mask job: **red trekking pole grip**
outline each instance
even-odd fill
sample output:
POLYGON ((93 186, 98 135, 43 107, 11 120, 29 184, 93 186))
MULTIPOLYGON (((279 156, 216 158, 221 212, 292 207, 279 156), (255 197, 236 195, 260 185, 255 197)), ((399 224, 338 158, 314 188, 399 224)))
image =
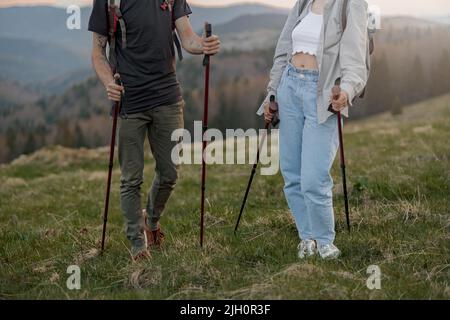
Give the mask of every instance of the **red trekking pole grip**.
POLYGON ((266 120, 266 129, 268 129, 268 127, 271 123, 273 127, 276 127, 278 125, 279 121, 278 116, 277 118, 278 108, 279 110, 278 105, 275 100, 275 95, 271 95, 270 97, 269 110, 270 113, 273 117, 271 122, 267 122, 266 120))
POLYGON ((336 85, 332 88, 332 91, 333 99, 336 100, 338 99, 341 93, 341 89, 340 86, 336 85))
MULTIPOLYGON (((205 23, 205 37, 208 38, 212 36, 212 25, 210 23, 206 22, 205 23)), ((205 55, 203 62, 204 67, 205 66, 209 65, 210 61, 210 55, 205 55)))

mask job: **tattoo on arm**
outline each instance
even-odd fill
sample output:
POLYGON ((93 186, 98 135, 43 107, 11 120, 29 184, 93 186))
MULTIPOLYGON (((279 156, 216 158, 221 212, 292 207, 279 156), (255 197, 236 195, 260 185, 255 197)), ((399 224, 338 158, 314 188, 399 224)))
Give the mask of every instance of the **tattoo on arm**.
POLYGON ((96 34, 95 41, 96 39, 96 44, 101 54, 100 59, 101 57, 102 63, 108 63, 108 67, 109 65, 108 60, 106 55, 107 37, 100 35, 96 34))
POLYGON ((102 82, 105 86, 110 83, 113 79, 112 71, 106 55, 106 49, 108 38, 105 36, 94 33, 93 44, 94 48, 93 49, 93 62, 94 68, 98 76, 102 82))
POLYGON ((107 41, 107 37, 99 34, 94 34, 94 38, 96 42, 97 46, 103 49, 106 49, 107 41))
POLYGON ((192 54, 203 54, 203 49, 202 38, 196 34, 193 30, 191 25, 187 17, 183 17, 176 21, 176 27, 177 31, 180 36, 183 47, 185 50, 192 54))
POLYGON ((199 54, 203 53, 203 46, 201 40, 202 39, 197 36, 195 36, 191 38, 188 43, 189 49, 190 52, 199 54))

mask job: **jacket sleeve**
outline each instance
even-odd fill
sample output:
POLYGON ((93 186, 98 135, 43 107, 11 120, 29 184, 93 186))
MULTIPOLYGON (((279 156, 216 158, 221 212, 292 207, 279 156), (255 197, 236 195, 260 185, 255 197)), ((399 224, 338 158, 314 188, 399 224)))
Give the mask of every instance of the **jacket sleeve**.
POLYGON ((341 89, 345 91, 348 95, 350 107, 355 97, 361 93, 367 84, 368 76, 367 64, 368 36, 367 26, 368 21, 367 10, 367 3, 363 0, 354 0, 349 2, 347 26, 342 36, 340 44, 340 64, 342 72, 341 85, 341 89))
POLYGON ((271 95, 276 95, 277 89, 281 80, 282 75, 287 64, 288 51, 287 51, 290 46, 291 37, 291 33, 290 31, 292 26, 298 18, 298 14, 300 2, 304 0, 298 0, 289 15, 283 29, 278 41, 276 48, 273 62, 273 66, 270 72, 270 79, 267 90, 268 95, 263 102, 257 113, 258 115, 262 115, 264 111, 264 104, 269 101, 271 95))

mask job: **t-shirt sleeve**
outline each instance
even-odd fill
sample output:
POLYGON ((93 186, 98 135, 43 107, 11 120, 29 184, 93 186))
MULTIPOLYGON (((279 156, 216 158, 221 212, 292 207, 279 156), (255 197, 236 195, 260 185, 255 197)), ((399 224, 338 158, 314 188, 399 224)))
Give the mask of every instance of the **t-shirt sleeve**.
POLYGON ((108 27, 108 21, 107 0, 95 0, 93 5, 93 9, 90 17, 88 26, 88 30, 104 36, 108 36, 109 32, 108 27))
POLYGON ((186 0, 175 0, 174 7, 173 6, 174 14, 174 19, 175 21, 178 19, 188 15, 192 14, 192 11, 189 5, 186 0))

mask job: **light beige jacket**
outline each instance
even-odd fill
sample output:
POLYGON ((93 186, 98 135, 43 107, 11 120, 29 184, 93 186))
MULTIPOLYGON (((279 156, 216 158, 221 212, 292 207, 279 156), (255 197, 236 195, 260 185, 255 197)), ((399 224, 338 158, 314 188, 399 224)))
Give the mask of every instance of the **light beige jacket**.
MULTIPOLYGON (((369 49, 367 4, 365 0, 349 0, 347 11, 347 26, 344 32, 341 25, 343 0, 326 0, 324 11, 324 22, 321 33, 321 39, 317 56, 319 72, 317 108, 318 122, 323 124, 332 114, 328 110, 331 91, 337 78, 341 78, 341 89, 348 94, 350 107, 352 102, 364 89, 367 82, 370 65, 369 49)), ((270 75, 270 81, 268 85, 268 95, 257 113, 261 116, 264 112, 264 106, 271 95, 275 95, 285 68, 292 57, 293 46, 292 41, 292 32, 295 28, 307 14, 313 0, 302 0, 298 0, 289 15, 278 42, 275 53, 273 66, 270 75), (298 16, 303 1, 309 2, 304 11, 298 16)), ((348 107, 343 110, 342 114, 348 117, 348 107)))

